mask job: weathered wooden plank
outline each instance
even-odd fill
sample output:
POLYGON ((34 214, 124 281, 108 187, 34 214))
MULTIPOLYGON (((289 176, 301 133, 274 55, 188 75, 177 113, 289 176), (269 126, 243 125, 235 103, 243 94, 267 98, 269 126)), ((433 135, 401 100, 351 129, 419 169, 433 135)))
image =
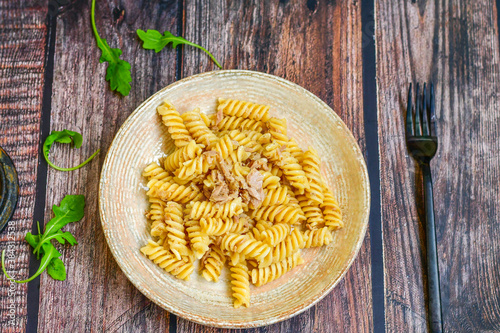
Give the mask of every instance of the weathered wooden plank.
POLYGON ((433 81, 436 86, 436 100, 439 123, 439 150, 431 165, 434 177, 434 192, 444 328, 446 332, 463 332, 496 331, 500 329, 500 272, 497 266, 500 250, 496 243, 499 236, 498 176, 500 172, 498 135, 500 128, 500 59, 494 2, 481 0, 451 1, 410 2, 406 1, 376 1, 376 30, 381 187, 383 207, 386 302, 386 324, 389 332, 427 331, 426 300, 424 296, 425 247, 420 172, 407 152, 404 139, 404 108, 409 82, 433 81))
MULTIPOLYGON (((205 1, 195 0, 184 2, 185 31, 184 35, 187 39, 203 45, 210 50, 226 69, 247 69, 265 72, 283 77, 308 89, 328 103, 342 118, 353 132, 361 146, 364 147, 364 124, 362 100, 361 16, 360 5, 358 1, 341 1, 334 3, 325 1, 279 2, 263 2, 259 1, 239 2, 205 1)), ((368 332, 373 328, 370 274, 369 235, 365 240, 359 256, 346 276, 330 295, 313 308, 290 320, 265 328, 251 331, 284 332, 368 332)), ((183 53, 183 77, 217 68, 206 55, 193 48, 184 48, 183 53)), ((207 328, 178 318, 178 332, 205 332, 207 328)), ((209 332, 225 332, 228 330, 208 329, 209 332)))
POLYGON ((84 143, 81 149, 73 150, 68 147, 56 146, 51 156, 60 165, 66 166, 78 164, 100 147, 101 152, 97 159, 81 169, 67 173, 49 169, 47 184, 47 198, 46 221, 51 217, 50 206, 61 201, 65 194, 85 194, 87 203, 84 219, 65 228, 76 236, 80 244, 70 248, 62 247, 63 259, 67 268, 67 280, 63 282, 55 281, 46 275, 41 278, 39 325, 39 331, 60 331, 63 327, 65 332, 160 332, 168 330, 168 313, 145 298, 127 279, 117 265, 105 241, 98 214, 98 181, 105 154, 117 130, 130 113, 150 95, 175 80, 176 54, 169 50, 156 54, 149 50, 143 50, 136 36, 136 29, 156 28, 176 31, 177 2, 161 2, 109 1, 97 1, 96 17, 99 33, 113 47, 120 47, 123 51, 123 58, 132 64, 132 89, 128 97, 122 97, 110 91, 108 82, 104 81, 106 65, 99 63, 100 52, 96 46, 90 23, 90 1, 76 1, 63 10, 57 21, 54 76, 52 102, 51 130, 71 129, 83 133, 84 143))
MULTIPOLYGON (((1 0, 0 6, 0 144, 11 157, 17 169, 20 188, 20 196, 15 214, 5 229, 0 235, 0 249, 6 249, 8 273, 17 278, 24 278, 28 275, 30 250, 24 240, 25 233, 30 231, 33 221, 33 211, 35 198, 39 134, 44 76, 44 59, 46 32, 45 18, 47 11, 46 4, 42 4, 38 1, 15 1, 1 0)), ((13 284, 3 277, 0 280, 0 327, 10 332, 24 332, 27 318, 27 284, 13 284)))

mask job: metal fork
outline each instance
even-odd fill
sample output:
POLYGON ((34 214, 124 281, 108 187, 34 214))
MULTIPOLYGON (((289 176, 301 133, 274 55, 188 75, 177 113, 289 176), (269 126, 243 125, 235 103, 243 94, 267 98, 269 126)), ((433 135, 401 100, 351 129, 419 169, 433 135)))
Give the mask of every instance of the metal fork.
POLYGON ((410 153, 420 166, 423 174, 424 195, 427 249, 428 300, 429 302, 429 314, 430 328, 431 332, 442 332, 441 300, 440 296, 438 264, 433 201, 433 190, 430 163, 436 152, 438 144, 436 129, 435 100, 433 83, 430 86, 430 99, 427 98, 427 92, 426 85, 424 82, 422 96, 420 95, 418 82, 416 86, 415 109, 412 104, 412 85, 410 84, 408 95, 408 99, 406 123, 406 139, 407 147, 410 153))

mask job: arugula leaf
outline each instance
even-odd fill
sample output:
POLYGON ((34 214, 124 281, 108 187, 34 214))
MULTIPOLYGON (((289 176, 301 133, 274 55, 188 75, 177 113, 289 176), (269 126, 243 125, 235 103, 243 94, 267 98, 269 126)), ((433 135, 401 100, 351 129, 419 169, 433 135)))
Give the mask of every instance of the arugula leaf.
POLYGON ((105 39, 100 38, 95 23, 95 0, 92 0, 91 11, 91 21, 98 48, 100 49, 102 53, 100 59, 100 63, 108 62, 107 73, 105 79, 110 82, 110 86, 113 91, 117 91, 124 96, 128 95, 131 89, 130 82, 132 81, 130 69, 131 69, 130 63, 119 58, 122 52, 119 48, 111 48, 105 39))
POLYGON ((197 44, 191 42, 180 36, 174 36, 171 32, 167 31, 162 34, 156 30, 148 30, 146 32, 138 28, 137 33, 139 37, 143 42, 143 49, 154 49, 156 53, 160 52, 165 46, 171 43, 174 49, 180 44, 184 44, 192 46, 200 49, 209 55, 209 56, 219 68, 223 68, 222 67, 212 54, 208 50, 197 44))
POLYGON ((45 228, 45 231, 40 240, 39 244, 35 247, 34 251, 35 255, 39 251, 41 244, 53 238, 56 238, 56 233, 67 224, 78 221, 84 216, 85 198, 83 195, 66 195, 61 202, 59 206, 53 205, 53 211, 55 216, 48 222, 45 228))
POLYGON ((63 232, 61 229, 69 223, 75 222, 81 219, 84 215, 85 199, 83 195, 66 195, 61 202, 60 206, 54 205, 53 210, 55 216, 47 223, 45 232, 41 235, 39 223, 37 221, 38 235, 32 235, 29 231, 24 238, 34 249, 33 253, 37 254, 37 259, 41 254, 42 256, 39 268, 35 274, 26 280, 15 280, 8 275, 5 266, 5 250, 2 251, 2 269, 7 278, 12 281, 18 283, 23 283, 31 281, 38 276, 45 270, 52 277, 57 280, 66 280, 66 271, 63 262, 58 258, 62 255, 54 246, 51 242, 52 238, 63 244, 67 242, 71 245, 77 244, 75 237, 69 232, 63 232))
POLYGON ((66 241, 72 246, 78 244, 78 243, 75 237, 69 232, 62 232, 60 229, 53 237, 60 243, 64 245, 65 243, 66 245, 66 241))
POLYGON ((45 243, 51 246, 44 246, 44 251, 43 256, 40 263, 39 269, 29 278, 25 280, 15 280, 11 277, 8 274, 5 267, 5 250, 2 251, 2 269, 6 277, 10 280, 17 283, 25 283, 31 281, 41 274, 47 267, 52 260, 52 259, 60 257, 61 255, 54 246, 50 243, 45 243))
POLYGON ((32 235, 29 231, 25 237, 25 239, 28 243, 30 245, 34 248, 38 245, 40 237, 39 235, 32 235))
POLYGON ((54 279, 62 281, 66 279, 66 272, 64 264, 59 258, 53 258, 47 267, 47 273, 54 279))
POLYGON ((100 148, 86 160, 82 163, 74 167, 70 168, 65 168, 59 167, 53 164, 49 159, 49 153, 52 146, 54 142, 69 144, 72 143, 74 148, 80 148, 83 142, 83 138, 81 134, 76 132, 67 130, 66 129, 62 131, 52 131, 50 135, 46 139, 43 145, 43 155, 48 164, 52 167, 60 171, 72 171, 78 169, 82 167, 93 159, 100 151, 100 148))

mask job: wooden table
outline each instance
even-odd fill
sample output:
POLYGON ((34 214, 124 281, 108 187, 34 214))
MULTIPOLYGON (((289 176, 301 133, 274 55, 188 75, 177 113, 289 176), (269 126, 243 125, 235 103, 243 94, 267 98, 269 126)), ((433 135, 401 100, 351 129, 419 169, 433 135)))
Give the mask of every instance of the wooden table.
POLYGON ((356 261, 340 284, 316 306, 288 321, 251 332, 422 332, 427 330, 424 228, 422 217, 420 172, 407 152, 404 140, 404 115, 408 82, 434 81, 436 88, 440 147, 432 163, 444 329, 448 332, 500 331, 500 222, 500 160, 500 96, 499 1, 476 0, 416 1, 405 0, 279 1, 167 1, 99 0, 95 17, 101 35, 113 47, 120 47, 132 65, 133 88, 125 99, 110 91, 90 26, 90 1, 0 0, 0 144, 11 156, 19 173, 20 199, 9 229, 0 235, 0 249, 10 245, 16 256, 15 269, 19 278, 34 272, 38 266, 23 238, 37 223, 51 219, 51 207, 68 194, 84 194, 88 200, 84 220, 66 227, 79 239, 79 246, 61 249, 68 273, 66 282, 54 281, 45 274, 30 284, 10 285, 4 277, 0 278, 0 332, 73 332, 220 332, 171 315, 145 298, 125 277, 108 250, 98 216, 97 199, 98 179, 105 154, 117 130, 132 111, 151 94, 183 77, 217 69, 205 54, 191 47, 174 51, 168 48, 158 54, 142 49, 134 31, 140 29, 169 30, 209 49, 226 69, 247 69, 274 74, 299 84, 320 97, 340 115, 364 150, 371 178, 372 194, 371 226, 356 261), (73 129, 84 134, 84 146, 76 151, 59 145, 51 156, 62 165, 75 165, 100 147, 99 157, 84 168, 66 174, 47 167, 41 156, 41 143, 52 130, 73 129))

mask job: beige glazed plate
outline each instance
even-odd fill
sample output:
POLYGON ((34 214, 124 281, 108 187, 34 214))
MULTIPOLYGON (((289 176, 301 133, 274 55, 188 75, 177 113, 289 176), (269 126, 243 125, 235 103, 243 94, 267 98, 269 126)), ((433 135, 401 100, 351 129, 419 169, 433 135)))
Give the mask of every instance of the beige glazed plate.
POLYGON ((256 72, 236 70, 205 73, 189 77, 173 84, 156 93, 136 109, 119 130, 107 154, 102 171, 99 192, 99 205, 102 224, 109 247, 120 267, 131 282, 146 296, 165 309, 181 317, 206 325, 231 328, 246 328, 272 324, 289 318, 309 308, 329 293, 344 275, 354 260, 362 243, 367 228, 370 198, 367 171, 361 151, 351 133, 335 112, 317 97, 308 91, 286 80, 270 75, 256 72), (330 246, 301 250, 305 263, 278 279, 261 287, 251 287, 251 302, 249 308, 233 309, 228 269, 224 268, 219 283, 208 282, 197 273, 197 266, 188 282, 180 280, 165 272, 142 254, 139 250, 149 239, 149 224, 144 214, 148 207, 146 192, 146 181, 141 175, 143 168, 174 150, 174 145, 156 112, 156 108, 166 98, 172 102, 180 113, 186 112, 198 107, 205 113, 214 113, 218 97, 245 100, 271 106, 270 115, 287 119, 289 137, 294 137, 303 150, 312 144, 322 159, 321 172, 339 202, 346 227, 333 233, 334 239, 330 246))

